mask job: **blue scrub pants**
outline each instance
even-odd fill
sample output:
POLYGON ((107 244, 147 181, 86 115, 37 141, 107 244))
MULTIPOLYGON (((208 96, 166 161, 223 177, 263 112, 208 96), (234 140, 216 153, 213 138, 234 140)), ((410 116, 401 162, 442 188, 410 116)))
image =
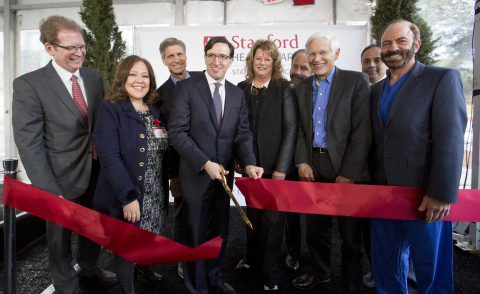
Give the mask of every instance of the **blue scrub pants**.
POLYGON ((373 275, 378 293, 384 294, 408 293, 407 279, 409 268, 409 253, 411 256, 417 279, 417 294, 454 293, 453 286, 453 255, 452 222, 448 221, 435 222, 430 224, 423 220, 410 220, 376 219, 372 218, 371 227, 371 248, 373 275))

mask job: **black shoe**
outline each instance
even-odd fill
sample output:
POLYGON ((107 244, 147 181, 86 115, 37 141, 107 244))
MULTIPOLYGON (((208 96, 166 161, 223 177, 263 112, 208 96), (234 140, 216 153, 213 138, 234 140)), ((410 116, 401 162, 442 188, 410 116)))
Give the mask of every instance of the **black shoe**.
POLYGON ((224 294, 237 294, 237 291, 232 288, 229 284, 224 282, 223 284, 219 285, 218 285, 217 289, 217 293, 224 294))
POLYGON ((315 277, 315 276, 308 273, 298 277, 294 280, 293 279, 292 285, 296 288, 302 290, 309 290, 313 288, 316 285, 320 283, 325 283, 330 281, 330 278, 321 278, 315 277))
POLYGON ((184 269, 183 262, 179 262, 178 265, 177 272, 180 278, 183 279, 184 279, 184 269))
POLYGON ((240 271, 245 271, 249 269, 250 269, 251 266, 245 263, 244 264, 243 258, 242 261, 241 259, 235 268, 235 270, 240 271))
POLYGON ((80 272, 79 277, 80 282, 84 283, 91 283, 102 286, 110 286, 115 284, 118 280, 116 274, 105 270, 101 269, 98 273, 91 277, 83 276, 80 272))
POLYGON ((367 274, 363 276, 363 283, 366 288, 371 288, 369 289, 375 288, 375 282, 373 277, 373 273, 372 272, 368 272, 367 274))
POLYGON ((151 268, 150 266, 144 266, 136 264, 135 266, 134 273, 134 280, 136 280, 138 275, 139 274, 144 277, 147 281, 152 282, 158 282, 162 281, 163 277, 159 274, 154 272, 151 268))
POLYGON ((274 287, 269 287, 265 285, 264 286, 264 292, 265 294, 269 293, 267 294, 277 293, 278 291, 278 285, 272 286, 274 287))
POLYGON ((294 258, 289 255, 287 255, 286 261, 286 265, 291 269, 294 271, 297 271, 299 268, 299 262, 298 258, 294 258))

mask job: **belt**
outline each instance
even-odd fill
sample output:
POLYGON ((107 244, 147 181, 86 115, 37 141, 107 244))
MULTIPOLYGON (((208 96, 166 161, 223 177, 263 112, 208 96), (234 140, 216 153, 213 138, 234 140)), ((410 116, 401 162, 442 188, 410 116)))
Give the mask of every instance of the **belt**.
POLYGON ((314 152, 324 153, 328 153, 328 149, 327 148, 315 147, 313 149, 314 152))

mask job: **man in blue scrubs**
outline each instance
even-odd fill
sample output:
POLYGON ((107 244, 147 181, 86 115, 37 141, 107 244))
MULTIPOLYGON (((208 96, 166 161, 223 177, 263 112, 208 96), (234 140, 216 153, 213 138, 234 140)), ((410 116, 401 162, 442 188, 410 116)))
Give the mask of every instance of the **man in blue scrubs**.
POLYGON ((465 101, 460 73, 456 70, 425 65, 415 60, 415 55, 421 47, 420 32, 417 26, 404 20, 396 20, 386 25, 380 36, 382 61, 391 69, 387 78, 371 87, 373 144, 374 152, 372 183, 380 185, 421 187, 427 190, 418 209, 426 213, 425 220, 372 219, 371 233, 373 272, 378 293, 407 293, 408 256, 411 255, 417 278, 417 293, 453 293, 453 254, 452 223, 448 221, 440 221, 449 214, 450 205, 457 202, 459 181, 461 174, 464 149, 464 136, 467 120, 465 101))

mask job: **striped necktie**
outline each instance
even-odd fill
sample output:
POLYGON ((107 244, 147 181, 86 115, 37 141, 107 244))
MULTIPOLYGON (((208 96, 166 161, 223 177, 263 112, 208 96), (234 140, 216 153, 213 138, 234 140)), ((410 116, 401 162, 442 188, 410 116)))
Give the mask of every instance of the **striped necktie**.
MULTIPOLYGON (((88 109, 84 98, 79 84, 75 75, 72 75, 72 89, 73 99, 76 105, 80 111, 87 127, 88 130, 88 109)), ((92 145, 93 154, 93 158, 97 160, 97 156, 96 151, 94 146, 92 145)))
POLYGON ((218 127, 220 128, 222 121, 222 104, 221 97, 219 91, 221 84, 221 83, 216 82, 218 83, 215 83, 215 90, 213 94, 213 99, 215 107, 217 123, 218 127))

